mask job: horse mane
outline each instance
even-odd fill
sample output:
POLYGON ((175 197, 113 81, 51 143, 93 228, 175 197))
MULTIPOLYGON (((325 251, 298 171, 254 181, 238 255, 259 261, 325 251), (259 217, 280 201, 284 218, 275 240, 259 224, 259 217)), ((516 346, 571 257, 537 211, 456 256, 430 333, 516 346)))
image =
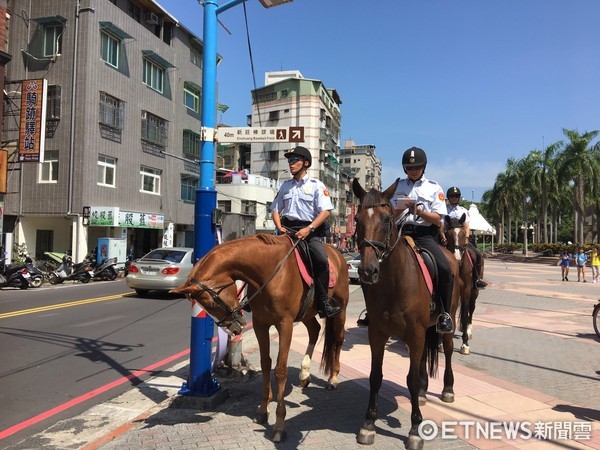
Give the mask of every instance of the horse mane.
POLYGON ((367 207, 369 206, 378 205, 382 203, 381 196, 382 193, 376 189, 375 188, 371 188, 369 192, 364 196, 361 202, 361 206, 367 207))

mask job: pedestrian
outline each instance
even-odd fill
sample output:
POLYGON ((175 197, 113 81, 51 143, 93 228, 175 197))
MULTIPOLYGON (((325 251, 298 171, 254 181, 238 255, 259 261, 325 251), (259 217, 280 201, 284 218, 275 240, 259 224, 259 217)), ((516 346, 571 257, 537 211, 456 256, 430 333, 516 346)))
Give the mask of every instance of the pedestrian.
POLYGON ((308 170, 312 163, 312 157, 310 152, 306 147, 298 146, 284 154, 288 161, 289 169, 292 178, 283 183, 271 206, 273 221, 279 233, 283 234, 290 232, 298 239, 307 241, 312 266, 315 289, 315 297, 319 311, 321 317, 331 317, 341 312, 341 307, 333 305, 328 295, 329 272, 327 256, 322 239, 325 235, 325 221, 329 216, 333 206, 326 187, 320 180, 308 176, 308 170))
POLYGON ((459 204, 461 196, 461 192, 459 188, 454 186, 447 190, 446 197, 448 202, 447 206, 448 216, 451 218, 460 219, 464 213, 465 215, 465 219, 463 226, 467 241, 467 248, 471 250, 472 253, 476 255, 473 269, 473 285, 474 289, 479 290, 485 289, 487 283, 481 279, 482 267, 483 262, 481 253, 475 245, 470 240, 470 224, 469 211, 459 204))
POLYGON ((398 182, 392 201, 397 214, 408 208, 408 214, 402 224, 402 234, 411 236, 419 247, 426 249, 433 255, 438 269, 437 288, 441 302, 441 312, 438 316, 436 326, 437 331, 441 333, 451 333, 453 329, 453 322, 450 315, 454 282, 454 277, 447 259, 437 238, 443 217, 448 213, 443 190, 437 182, 427 179, 424 175, 427 163, 427 156, 424 150, 415 146, 405 151, 402 158, 402 165, 407 177, 398 182))
POLYGON ((572 255, 568 253, 567 249, 565 247, 560 254, 559 257, 559 262, 561 267, 562 281, 569 281, 568 278, 569 269, 570 265, 570 261, 572 260, 572 255))
POLYGON ((592 282, 596 284, 599 280, 600 272, 600 246, 596 246, 592 251, 591 256, 592 282))
POLYGON ((586 253, 584 253, 584 249, 580 247, 578 253, 575 257, 576 264, 577 266, 577 272, 578 280, 576 281, 580 282, 582 277, 584 283, 587 282, 585 278, 585 264, 588 259, 588 257, 586 253))

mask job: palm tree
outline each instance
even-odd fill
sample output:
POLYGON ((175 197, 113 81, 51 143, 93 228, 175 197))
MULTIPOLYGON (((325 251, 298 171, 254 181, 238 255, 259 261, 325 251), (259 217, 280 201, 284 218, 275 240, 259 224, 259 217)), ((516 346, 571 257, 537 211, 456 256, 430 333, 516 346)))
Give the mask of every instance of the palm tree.
POLYGON ((548 207, 550 194, 549 190, 549 186, 556 187, 556 170, 555 157, 563 145, 563 141, 558 141, 549 145, 542 151, 541 168, 541 198, 542 220, 543 241, 541 242, 547 243, 551 242, 548 233, 548 207))
POLYGON ((590 150, 590 142, 598 136, 599 131, 587 131, 581 134, 576 130, 563 129, 563 133, 569 139, 563 151, 559 156, 557 160, 557 168, 559 177, 565 180, 574 180, 575 195, 573 208, 574 218, 574 241, 580 243, 584 243, 584 237, 585 199, 585 194, 586 180, 595 179, 599 176, 598 152, 590 150))

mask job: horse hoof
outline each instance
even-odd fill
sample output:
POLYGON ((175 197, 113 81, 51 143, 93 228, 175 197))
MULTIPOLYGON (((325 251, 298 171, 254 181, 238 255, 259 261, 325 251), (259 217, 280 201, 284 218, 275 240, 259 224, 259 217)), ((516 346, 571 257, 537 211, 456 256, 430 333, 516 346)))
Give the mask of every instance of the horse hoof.
POLYGON ((406 448, 409 450, 421 450, 423 447, 423 438, 422 440, 419 436, 411 435, 410 435, 406 444, 406 448))
POLYGON ((470 353, 470 347, 463 344, 460 349, 460 353, 464 355, 469 355, 470 353))
POLYGON ((300 379, 299 383, 300 385, 300 387, 304 388, 308 387, 311 382, 311 376, 309 375, 308 377, 304 379, 300 379))
POLYGON ((325 387, 327 391, 328 390, 337 390, 338 384, 336 383, 327 382, 325 387))
POLYGON ((420 396, 418 397, 419 401, 419 406, 425 406, 427 402, 427 397, 425 396, 420 396))
POLYGON ((286 440, 286 431, 284 430, 277 430, 273 432, 272 437, 272 442, 276 443, 280 443, 286 440))
POLYGON ((453 403, 454 401, 455 396, 453 392, 443 392, 441 398, 442 402, 449 403, 453 403))
POLYGON ((375 439, 376 432, 373 430, 369 430, 362 428, 359 433, 357 437, 357 441, 359 444, 366 445, 371 445, 374 443, 375 439))
POLYGON ((266 424, 268 421, 268 413, 256 413, 254 417, 254 418, 253 422, 259 424, 266 424))

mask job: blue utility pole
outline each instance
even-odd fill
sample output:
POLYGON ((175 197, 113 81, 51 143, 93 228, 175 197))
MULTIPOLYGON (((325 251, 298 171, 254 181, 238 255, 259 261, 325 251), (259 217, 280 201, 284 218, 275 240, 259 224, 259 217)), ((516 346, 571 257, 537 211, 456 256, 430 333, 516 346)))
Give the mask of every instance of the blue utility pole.
MULTIPOLYGON (((219 7, 217 0, 204 0, 203 57, 201 132, 200 176, 196 192, 195 207, 195 229, 194 256, 196 262, 209 252, 216 243, 216 227, 213 221, 213 212, 217 204, 217 193, 214 186, 215 165, 214 167, 217 100, 216 95, 217 55, 217 15, 247 0, 231 0, 219 7)), ((197 314, 193 312, 191 321, 190 372, 187 382, 184 382, 179 394, 207 397, 220 389, 218 382, 212 375, 211 346, 214 329, 214 321, 205 314, 197 314)), ((264 7, 268 7, 292 1, 293 0, 260 0, 264 7)))

